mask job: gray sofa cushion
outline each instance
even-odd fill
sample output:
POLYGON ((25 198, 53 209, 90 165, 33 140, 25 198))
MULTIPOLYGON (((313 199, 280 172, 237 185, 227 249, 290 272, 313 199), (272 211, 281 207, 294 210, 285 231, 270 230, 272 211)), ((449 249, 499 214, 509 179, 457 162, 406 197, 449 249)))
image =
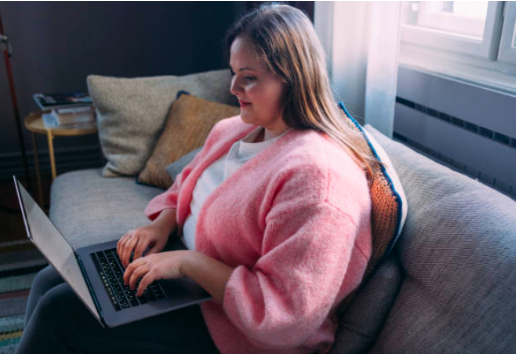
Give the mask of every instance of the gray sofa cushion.
POLYGON ((380 135, 374 135, 390 156, 404 186, 410 210, 401 236, 395 248, 395 252, 404 270, 405 278, 384 327, 371 353, 516 353, 516 250, 516 203, 509 198, 469 178, 440 165, 405 147, 380 135))
POLYGON ((168 165, 165 169, 174 182, 177 176, 195 157, 202 149, 203 148, 202 146, 186 154, 176 161, 168 165))
POLYGON ((337 330, 334 344, 330 354, 340 354, 365 353, 374 343, 387 317, 389 311, 399 290, 402 277, 401 270, 399 263, 394 255, 390 254, 379 266, 362 287, 354 300, 346 311, 339 319, 339 326, 337 330))
POLYGON ((144 215, 144 210, 148 202, 155 196, 164 191, 160 189, 136 184, 134 178, 104 178, 101 174, 103 169, 90 169, 71 172, 60 175, 54 180, 51 190, 51 200, 50 217, 69 242, 75 248, 97 243, 119 239, 128 230, 150 223, 144 215))

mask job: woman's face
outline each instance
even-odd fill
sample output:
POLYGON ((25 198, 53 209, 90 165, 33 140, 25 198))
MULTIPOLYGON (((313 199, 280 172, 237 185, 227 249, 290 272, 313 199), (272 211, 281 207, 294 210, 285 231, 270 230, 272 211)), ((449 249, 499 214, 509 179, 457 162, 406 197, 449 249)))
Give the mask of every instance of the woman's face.
POLYGON ((284 84, 281 79, 271 73, 264 62, 255 52, 252 46, 247 39, 238 36, 233 42, 230 49, 230 63, 231 71, 233 76, 231 84, 230 92, 238 98, 241 110, 241 118, 244 122, 249 124, 263 126, 274 135, 279 135, 288 128, 282 119, 281 114, 286 89, 284 84))

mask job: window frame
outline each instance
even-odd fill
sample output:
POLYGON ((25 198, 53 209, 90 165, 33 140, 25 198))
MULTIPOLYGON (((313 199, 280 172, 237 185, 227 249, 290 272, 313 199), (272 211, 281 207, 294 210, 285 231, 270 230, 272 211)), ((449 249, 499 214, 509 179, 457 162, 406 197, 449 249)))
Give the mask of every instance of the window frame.
POLYGON ((501 31, 504 2, 496 1, 494 2, 489 2, 484 29, 484 35, 481 41, 477 37, 452 33, 447 31, 405 24, 402 24, 401 41, 412 44, 441 50, 460 53, 476 57, 492 60, 496 59, 498 48, 498 41, 501 31))
POLYGON ((511 64, 516 65, 516 2, 512 1, 505 2, 503 17, 504 19, 503 24, 498 55, 497 60, 503 63, 511 64))
POLYGON ((477 33, 466 33, 462 28, 481 27, 482 20, 453 14, 444 12, 436 12, 434 9, 436 2, 427 3, 429 2, 423 2, 418 6, 425 11, 422 11, 418 16, 418 25, 422 27, 435 29, 458 34, 466 36, 470 36, 480 38, 483 36, 483 32, 485 28, 485 24, 477 33))
MULTIPOLYGON (((494 19, 497 20, 492 27, 491 40, 492 50, 489 55, 479 56, 472 55, 465 51, 460 51, 465 47, 457 44, 451 49, 444 46, 427 46, 422 40, 417 41, 416 32, 404 24, 401 29, 399 64, 405 67, 442 76, 451 79, 478 85, 482 87, 516 96, 516 43, 507 51, 505 46, 509 47, 511 39, 515 41, 516 33, 510 33, 511 30, 516 31, 516 2, 496 2, 494 19)), ((493 9, 489 15, 493 17, 493 9)), ((446 43, 453 46, 452 42, 446 43)))

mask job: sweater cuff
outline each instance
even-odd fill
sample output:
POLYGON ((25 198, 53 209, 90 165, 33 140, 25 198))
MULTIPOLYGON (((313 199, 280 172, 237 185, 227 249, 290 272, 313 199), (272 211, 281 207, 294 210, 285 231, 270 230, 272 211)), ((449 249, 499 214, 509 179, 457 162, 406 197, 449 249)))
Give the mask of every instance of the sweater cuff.
POLYGON ((164 209, 177 209, 177 198, 175 198, 166 192, 160 195, 159 195, 150 201, 146 208, 144 213, 146 217, 152 221, 156 219, 164 209))

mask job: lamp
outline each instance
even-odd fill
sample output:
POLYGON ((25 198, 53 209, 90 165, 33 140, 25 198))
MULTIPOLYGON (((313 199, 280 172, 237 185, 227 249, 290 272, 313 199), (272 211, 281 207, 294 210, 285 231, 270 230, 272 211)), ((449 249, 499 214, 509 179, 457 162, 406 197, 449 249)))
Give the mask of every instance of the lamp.
MULTIPOLYGON (((10 59, 12 56, 12 47, 6 35, 5 37, 3 26, 1 12, 0 13, 0 44, 3 48, 7 74, 12 101, 15 123, 17 129, 18 137, 25 173, 25 180, 27 181, 29 190, 31 190, 31 184, 26 153, 24 140, 21 126, 17 100, 15 90, 10 59)), ((18 204, 16 198, 13 192, 13 196, 5 197, 2 198, 2 207, 7 209, 18 210, 18 204), (7 203, 9 205, 3 205, 7 203)))

